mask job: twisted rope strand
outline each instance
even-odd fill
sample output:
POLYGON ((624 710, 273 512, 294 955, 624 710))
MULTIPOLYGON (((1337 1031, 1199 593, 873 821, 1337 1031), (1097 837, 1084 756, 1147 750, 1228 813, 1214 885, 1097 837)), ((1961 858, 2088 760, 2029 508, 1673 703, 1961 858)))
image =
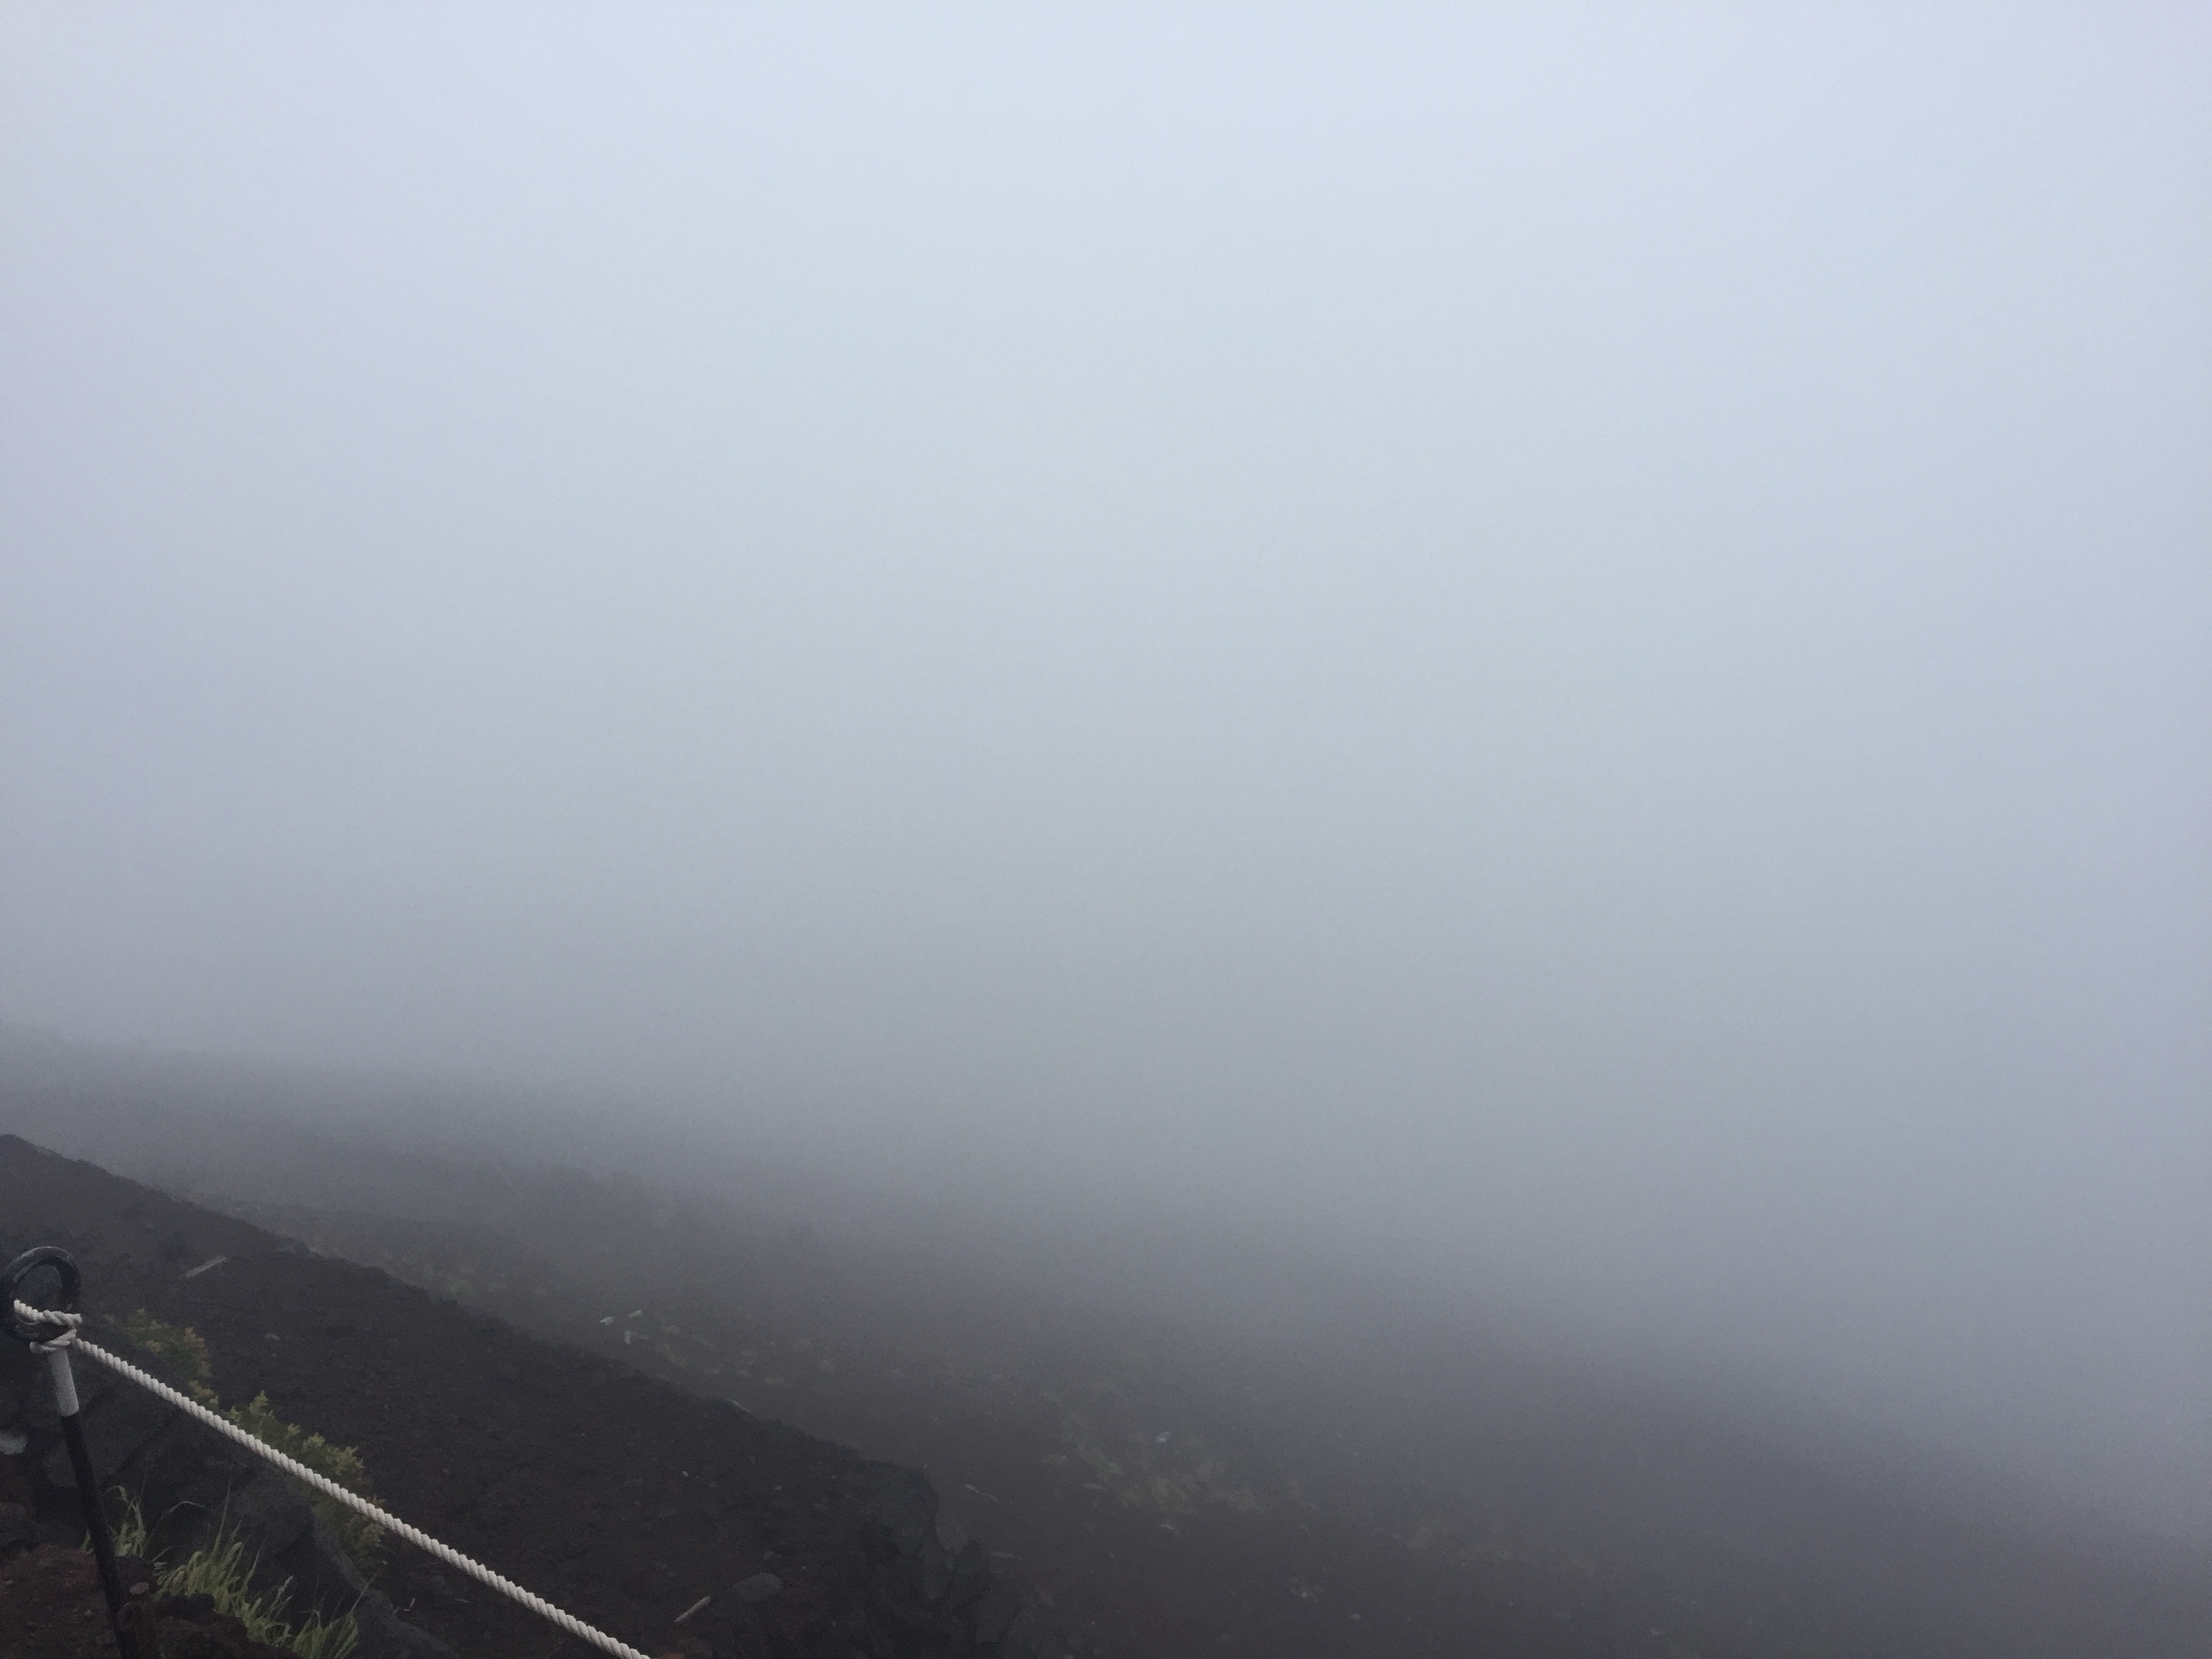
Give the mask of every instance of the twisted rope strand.
POLYGON ((296 1478, 544 1618, 566 1632, 621 1659, 652 1659, 648 1656, 587 1625, 557 1607, 249 1434, 197 1401, 166 1385, 146 1372, 82 1337, 82 1316, 33 1308, 17 1300, 13 1305, 18 1320, 61 1327, 56 1337, 31 1346, 44 1352, 73 1347, 170 1403, 296 1478))

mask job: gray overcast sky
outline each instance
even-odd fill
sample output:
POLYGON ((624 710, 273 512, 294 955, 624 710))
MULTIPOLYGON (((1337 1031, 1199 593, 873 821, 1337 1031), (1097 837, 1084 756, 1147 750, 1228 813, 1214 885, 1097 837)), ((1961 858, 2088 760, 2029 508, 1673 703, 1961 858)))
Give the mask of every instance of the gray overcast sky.
POLYGON ((1158 1192, 1539 1294, 1598 1327, 1820 1385, 1856 1407, 2212 1528, 2212 13, 2201 7, 1459 8, 96 8, 0 11, 0 1017, 104 1039, 492 1075, 621 1097, 928 1182, 1158 1192))

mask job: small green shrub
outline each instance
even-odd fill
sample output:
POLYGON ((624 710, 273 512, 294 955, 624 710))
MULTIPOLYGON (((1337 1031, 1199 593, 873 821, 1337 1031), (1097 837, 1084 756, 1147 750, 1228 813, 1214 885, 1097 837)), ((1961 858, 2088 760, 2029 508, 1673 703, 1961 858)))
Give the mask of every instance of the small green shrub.
POLYGON ((218 1400, 211 1381, 211 1362, 206 1342, 191 1328, 171 1325, 155 1318, 143 1307, 116 1321, 118 1330, 131 1342, 167 1364, 184 1378, 188 1390, 204 1405, 214 1406, 218 1400))
MULTIPOLYGON (((371 1489, 361 1456, 354 1448, 336 1445, 276 1416, 264 1392, 248 1405, 233 1407, 225 1413, 236 1426, 359 1496, 369 1497, 371 1489)), ((383 1528, 334 1498, 309 1488, 313 1508, 330 1524, 344 1549, 366 1571, 383 1544, 383 1528)))
MULTIPOLYGON (((276 1416, 264 1393, 248 1405, 232 1407, 225 1414, 238 1427, 358 1495, 370 1496, 371 1489, 361 1456, 356 1449, 337 1445, 276 1416)), ((161 1322, 142 1307, 116 1322, 118 1329, 132 1342, 167 1363, 182 1376, 190 1392, 205 1406, 218 1407, 207 1344, 193 1329, 161 1322)), ((371 1569, 382 1545, 383 1529, 335 1499, 308 1488, 313 1507, 331 1526, 344 1548, 365 1571, 371 1569)))

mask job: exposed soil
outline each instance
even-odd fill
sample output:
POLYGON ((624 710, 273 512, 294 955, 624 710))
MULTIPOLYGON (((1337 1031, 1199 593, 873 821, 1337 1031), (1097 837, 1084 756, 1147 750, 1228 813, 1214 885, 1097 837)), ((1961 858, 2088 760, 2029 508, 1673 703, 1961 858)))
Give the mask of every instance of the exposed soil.
MULTIPOLYGON (((118 1649, 91 1555, 81 1548, 47 1543, 0 1564, 0 1629, 9 1659, 116 1659, 118 1649)), ((206 1596, 160 1596, 151 1594, 152 1571, 146 1563, 126 1557, 118 1563, 125 1586, 149 1597, 155 1632, 163 1659, 294 1659, 288 1651, 252 1640, 240 1620, 219 1613, 206 1596)))

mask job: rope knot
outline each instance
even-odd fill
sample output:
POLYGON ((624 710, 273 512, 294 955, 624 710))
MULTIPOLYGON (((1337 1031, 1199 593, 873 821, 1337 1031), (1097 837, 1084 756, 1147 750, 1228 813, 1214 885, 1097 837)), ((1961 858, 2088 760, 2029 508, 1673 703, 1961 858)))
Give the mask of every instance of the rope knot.
POLYGON ((15 1316, 19 1322, 58 1327, 58 1334, 43 1340, 32 1341, 29 1345, 34 1352, 52 1352, 64 1350, 76 1344, 83 1318, 82 1314, 33 1307, 18 1300, 13 1304, 15 1316))

